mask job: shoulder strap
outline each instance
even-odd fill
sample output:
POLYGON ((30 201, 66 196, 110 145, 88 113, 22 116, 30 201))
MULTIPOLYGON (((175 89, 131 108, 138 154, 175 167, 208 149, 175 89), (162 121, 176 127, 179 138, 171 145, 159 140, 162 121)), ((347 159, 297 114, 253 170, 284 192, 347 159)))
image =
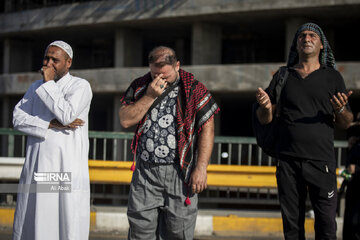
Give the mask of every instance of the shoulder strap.
POLYGON ((280 67, 278 76, 277 81, 275 88, 276 94, 276 105, 277 103, 276 110, 276 116, 278 116, 280 115, 281 103, 280 98, 282 90, 286 83, 288 76, 289 72, 287 67, 285 66, 281 67, 280 67))
POLYGON ((167 96, 169 92, 173 90, 178 84, 178 82, 173 82, 175 83, 170 86, 158 97, 156 99, 150 107, 147 112, 149 113, 154 107, 163 100, 165 96, 167 96))

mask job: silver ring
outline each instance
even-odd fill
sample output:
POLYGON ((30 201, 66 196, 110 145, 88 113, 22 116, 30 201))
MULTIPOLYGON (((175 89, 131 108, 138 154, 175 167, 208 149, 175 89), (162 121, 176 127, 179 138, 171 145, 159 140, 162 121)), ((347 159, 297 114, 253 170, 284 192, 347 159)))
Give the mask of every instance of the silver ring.
POLYGON ((164 86, 162 83, 160 86, 161 89, 165 87, 164 86))

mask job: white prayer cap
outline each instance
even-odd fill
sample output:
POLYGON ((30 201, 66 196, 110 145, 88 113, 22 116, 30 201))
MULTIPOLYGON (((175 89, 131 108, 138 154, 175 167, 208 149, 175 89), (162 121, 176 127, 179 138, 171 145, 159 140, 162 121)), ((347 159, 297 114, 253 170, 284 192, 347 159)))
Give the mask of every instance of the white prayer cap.
POLYGON ((48 47, 52 46, 56 46, 60 48, 66 52, 71 59, 73 58, 73 51, 70 45, 67 43, 63 41, 57 40, 59 41, 55 41, 49 44, 48 47))

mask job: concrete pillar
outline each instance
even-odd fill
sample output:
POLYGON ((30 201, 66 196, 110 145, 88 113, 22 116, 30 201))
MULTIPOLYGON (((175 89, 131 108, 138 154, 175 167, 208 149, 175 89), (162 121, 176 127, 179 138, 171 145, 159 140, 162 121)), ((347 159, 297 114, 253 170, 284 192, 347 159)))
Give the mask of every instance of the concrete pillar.
POLYGON ((291 18, 293 19, 289 19, 284 23, 286 24, 285 35, 285 57, 284 55, 285 62, 287 62, 289 53, 290 52, 290 48, 292 44, 295 34, 298 28, 303 24, 307 22, 305 19, 299 18, 291 18))
POLYGON ((184 39, 177 39, 175 42, 175 49, 174 49, 176 53, 177 57, 177 58, 180 62, 182 64, 184 63, 185 59, 184 60, 185 54, 185 43, 184 39))
POLYGON ((11 73, 24 72, 28 72, 32 70, 32 50, 31 43, 26 41, 20 40, 5 39, 4 42, 3 68, 3 73, 11 73))
POLYGON ((135 31, 126 29, 117 29, 115 33, 115 41, 114 67, 135 67, 142 66, 142 55, 143 49, 142 42, 142 38, 141 34, 135 31))
POLYGON ((12 9, 12 5, 11 4, 12 0, 6 0, 3 2, 4 6, 4 12, 10 12, 12 9))
MULTIPOLYGON (((3 128, 9 128, 9 118, 11 113, 9 111, 9 100, 7 96, 3 96, 1 99, 1 125, 0 127, 3 128)), ((2 156, 7 156, 8 152, 8 143, 7 136, 0 136, 1 138, 1 150, 2 156)))
POLYGON ((194 23, 192 31, 192 54, 191 59, 192 65, 218 64, 221 64, 221 48, 222 42, 221 27, 217 25, 204 23, 194 23))
MULTIPOLYGON (((334 29, 321 29, 323 30, 326 37, 333 52, 334 54, 336 51, 335 38, 335 34, 334 29)), ((336 60, 336 55, 335 58, 336 60)))
POLYGON ((10 73, 10 40, 8 39, 4 39, 3 54, 3 74, 10 73))

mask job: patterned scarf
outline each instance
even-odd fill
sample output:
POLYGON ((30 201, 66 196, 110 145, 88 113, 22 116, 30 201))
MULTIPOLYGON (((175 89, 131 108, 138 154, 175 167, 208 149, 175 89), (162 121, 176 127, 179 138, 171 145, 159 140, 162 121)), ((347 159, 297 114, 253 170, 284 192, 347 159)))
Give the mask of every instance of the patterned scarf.
MULTIPOLYGON (((180 69, 180 90, 177 101, 177 130, 178 154, 182 171, 184 175, 185 182, 188 182, 193 168, 196 164, 197 156, 197 140, 203 126, 220 110, 210 93, 204 85, 196 80, 192 74, 180 69)), ((143 76, 134 80, 121 99, 121 103, 124 105, 132 104, 142 97, 145 93, 148 85, 152 80, 150 73, 148 73, 143 76)), ((131 148, 134 155, 136 154, 137 145, 140 137, 144 129, 147 115, 138 123, 132 143, 131 148)))
POLYGON ((288 59, 287 67, 291 67, 298 63, 299 59, 299 56, 297 50, 297 43, 298 37, 303 31, 308 30, 316 33, 320 38, 323 45, 323 49, 320 51, 319 60, 319 61, 321 65, 325 65, 327 66, 335 69, 336 67, 335 59, 333 53, 327 40, 321 28, 317 25, 313 23, 307 23, 300 26, 300 27, 297 31, 293 40, 288 59))

